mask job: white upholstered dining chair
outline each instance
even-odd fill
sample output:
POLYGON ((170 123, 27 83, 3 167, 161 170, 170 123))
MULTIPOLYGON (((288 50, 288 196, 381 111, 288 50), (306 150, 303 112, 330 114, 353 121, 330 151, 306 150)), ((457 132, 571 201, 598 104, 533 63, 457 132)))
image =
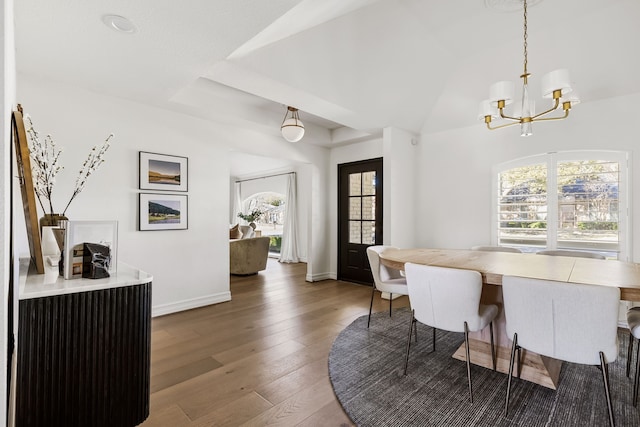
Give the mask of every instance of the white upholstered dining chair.
POLYGON ((610 425, 615 425, 609 385, 608 364, 616 360, 618 353, 617 326, 620 291, 617 287, 560 282, 509 276, 503 276, 502 288, 507 335, 513 339, 509 369, 504 413, 507 415, 508 410, 515 354, 518 353, 518 372, 521 372, 520 359, 520 350, 524 348, 541 355, 568 362, 591 365, 599 365, 602 371, 606 401, 609 413, 610 425))
POLYGON ((640 307, 633 307, 627 311, 627 323, 629 330, 629 344, 627 354, 626 376, 629 377, 633 351, 634 340, 638 340, 638 343, 636 351, 636 368, 633 383, 633 404, 635 408, 637 405, 638 391, 640 379, 640 307))
POLYGON ((389 314, 391 317, 392 311, 392 306, 393 294, 402 295, 408 295, 407 284, 405 277, 401 275, 400 271, 395 269, 389 268, 380 263, 379 254, 388 249, 396 249, 391 246, 377 245, 367 247, 367 254, 374 282, 372 291, 369 314, 367 327, 369 327, 371 317, 374 295, 376 290, 389 293, 389 314))
POLYGON ((523 252, 519 249, 511 247, 501 246, 473 246, 471 249, 475 251, 481 251, 500 252, 517 253, 521 253, 523 252))
POLYGON ((490 326, 492 359, 494 372, 496 368, 496 359, 493 332, 493 321, 498 314, 498 307, 494 305, 486 305, 480 304, 483 283, 481 274, 477 271, 448 268, 406 263, 405 270, 412 313, 411 317, 404 370, 405 376, 407 372, 412 329, 417 326, 416 321, 433 327, 433 348, 435 352, 435 328, 453 332, 463 332, 465 341, 467 373, 470 402, 473 403, 473 397, 470 365, 469 332, 483 330, 486 326, 490 326))
POLYGON ((577 257, 586 258, 601 259, 603 260, 607 258, 599 253, 573 250, 543 250, 535 253, 539 255, 560 256, 577 257))

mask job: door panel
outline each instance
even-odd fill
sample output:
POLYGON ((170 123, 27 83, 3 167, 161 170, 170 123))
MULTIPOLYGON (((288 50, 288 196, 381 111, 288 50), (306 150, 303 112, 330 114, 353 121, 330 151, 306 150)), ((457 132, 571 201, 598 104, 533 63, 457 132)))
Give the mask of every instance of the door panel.
POLYGON ((371 245, 382 244, 382 158, 338 165, 338 246, 338 279, 360 283, 371 284, 373 280, 365 249, 371 245))

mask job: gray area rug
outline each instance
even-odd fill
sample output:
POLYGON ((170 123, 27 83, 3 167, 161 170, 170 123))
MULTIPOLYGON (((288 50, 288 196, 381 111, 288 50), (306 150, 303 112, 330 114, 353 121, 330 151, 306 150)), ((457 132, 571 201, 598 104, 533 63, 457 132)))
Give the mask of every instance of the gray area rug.
MULTIPOLYGON (((360 426, 609 426, 601 372, 597 367, 564 363, 562 368, 558 390, 554 391, 532 383, 514 378, 508 419, 503 416, 507 376, 472 364, 474 403, 470 404, 468 398, 466 364, 450 357, 464 340, 462 334, 436 331, 437 351, 431 352, 431 328, 418 323, 418 343, 412 342, 407 376, 402 375, 410 315, 409 308, 394 310, 392 318, 385 312, 373 314, 371 327, 367 330, 367 316, 360 317, 339 334, 334 343, 329 356, 329 375, 337 398, 354 423, 360 426)), ((620 332, 620 357, 609 365, 612 397, 617 426, 640 426, 640 407, 634 408, 632 404, 632 379, 625 376, 628 334, 620 332)))

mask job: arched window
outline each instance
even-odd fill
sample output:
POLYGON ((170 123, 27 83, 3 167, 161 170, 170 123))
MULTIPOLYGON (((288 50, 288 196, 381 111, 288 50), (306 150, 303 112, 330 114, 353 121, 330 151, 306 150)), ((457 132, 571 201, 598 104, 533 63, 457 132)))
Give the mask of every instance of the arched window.
POLYGON ((623 260, 629 260, 629 231, 627 215, 629 203, 627 190, 628 164, 628 154, 624 152, 603 151, 549 153, 508 162, 494 167, 494 182, 495 212, 494 241, 503 246, 513 246, 531 252, 545 248, 552 249, 574 249, 598 252, 608 257, 623 260))

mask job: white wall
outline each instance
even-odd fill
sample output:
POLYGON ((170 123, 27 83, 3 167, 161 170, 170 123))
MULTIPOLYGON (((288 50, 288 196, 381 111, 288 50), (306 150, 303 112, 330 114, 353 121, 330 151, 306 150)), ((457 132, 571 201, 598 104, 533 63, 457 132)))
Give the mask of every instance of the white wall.
POLYGON ((416 136, 401 129, 393 128, 385 128, 383 132, 383 151, 384 155, 383 174, 384 198, 383 202, 384 208, 383 220, 384 224, 384 244, 402 248, 416 247, 416 231, 422 226, 419 220, 421 217, 414 191, 418 162, 418 140, 416 136))
POLYGON ((8 317, 8 304, 13 302, 8 301, 8 294, 10 286, 14 286, 10 281, 10 271, 12 267, 10 261, 10 207, 9 203, 10 197, 11 169, 10 153, 13 149, 10 136, 11 124, 11 114, 15 104, 15 53, 13 10, 13 0, 3 0, 0 9, 0 22, 2 22, 2 30, 0 34, 0 56, 2 63, 2 85, 0 89, 0 118, 0 128, 2 133, 0 137, 0 198, 1 202, 0 207, 0 282, 1 286, 0 313, 0 425, 7 425, 8 416, 7 411, 7 380, 8 376, 7 365, 7 352, 9 340, 8 317))
POLYGON ((308 251, 306 280, 311 282, 325 280, 331 278, 329 247, 329 222, 331 214, 328 208, 328 196, 330 189, 329 157, 328 152, 324 157, 314 159, 314 164, 303 165, 301 172, 302 179, 297 192, 307 198, 306 203, 308 207, 308 215, 307 232, 308 240, 307 251, 308 251))
MULTIPOLYGON (((66 215, 72 220, 115 219, 119 221, 118 259, 147 271, 154 276, 153 313, 157 315, 223 301, 230 299, 228 262, 229 162, 230 148, 252 154, 277 156, 301 165, 301 192, 317 188, 320 193, 302 199, 309 208, 301 210, 309 219, 309 237, 306 246, 316 251, 308 257, 308 269, 316 272, 315 280, 325 275, 329 268, 326 253, 326 217, 325 192, 327 149, 310 144, 291 144, 280 138, 228 126, 164 110, 18 75, 18 98, 41 134, 52 134, 56 143, 63 148, 62 163, 66 168, 58 177, 53 202, 62 209, 75 181, 75 172, 94 144, 98 144, 112 131, 115 137, 101 169, 91 177, 85 189, 71 205, 66 215), (138 198, 138 151, 186 156, 189 160, 189 230, 137 232, 138 198), (312 203, 318 203, 319 209, 312 209, 312 203), (316 171, 309 175, 307 168, 316 171)), ((21 228, 21 242, 26 241, 25 232, 21 228)), ((17 204, 14 212, 21 212, 22 207, 17 204)))
POLYGON ((91 176, 83 192, 73 202, 65 215, 74 220, 95 220, 114 219, 119 221, 118 259, 154 275, 153 315, 229 300, 228 262, 220 262, 218 268, 212 267, 211 260, 228 260, 228 244, 212 244, 228 240, 226 207, 220 208, 211 194, 213 188, 225 192, 223 200, 227 200, 228 169, 224 160, 228 153, 224 146, 211 142, 228 139, 229 135, 206 122, 158 109, 50 83, 38 82, 18 75, 18 96, 26 112, 31 115, 35 128, 42 134, 51 134, 57 145, 64 149, 61 160, 66 169, 59 174, 54 190, 54 209, 62 210, 73 188, 77 171, 93 145, 99 143, 111 132, 116 134, 101 169, 91 176), (153 231, 137 232, 138 212, 138 151, 188 156, 188 206, 188 230, 153 231))
MULTIPOLYGON (((420 172, 416 177, 416 190, 421 225, 417 244, 424 247, 461 248, 490 243, 492 222, 491 213, 491 177, 493 165, 517 158, 554 151, 597 149, 631 151, 632 167, 639 168, 636 107, 640 101, 640 94, 594 102, 585 102, 573 108, 570 117, 564 121, 543 123, 534 123, 534 136, 521 138, 517 127, 491 131, 485 129, 484 124, 435 134, 422 134, 420 145, 420 172)), ((635 190, 640 188, 640 173, 631 173, 631 193, 632 202, 630 216, 640 208, 640 198, 635 190)), ((637 224, 630 222, 633 245, 631 249, 634 262, 638 262, 640 254, 640 231, 637 224)))

